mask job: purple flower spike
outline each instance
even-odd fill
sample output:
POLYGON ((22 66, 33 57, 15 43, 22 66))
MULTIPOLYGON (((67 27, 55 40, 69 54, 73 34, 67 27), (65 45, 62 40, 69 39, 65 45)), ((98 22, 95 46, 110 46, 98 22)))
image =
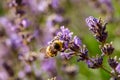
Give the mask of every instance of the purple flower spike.
POLYGON ((91 60, 86 60, 86 62, 89 68, 96 69, 99 68, 102 65, 103 62, 103 57, 96 57, 96 58, 91 58, 91 60), (91 61, 92 60, 92 61, 91 61))
POLYGON ((81 41, 76 35, 74 38, 74 44, 79 47, 82 45, 81 41))
POLYGON ((110 43, 106 43, 101 49, 101 50, 104 55, 108 55, 108 56, 112 54, 114 50, 113 45, 112 47, 112 42, 110 43))
POLYGON ((106 24, 104 25, 102 24, 101 19, 97 19, 91 16, 87 18, 86 17, 86 22, 89 28, 89 29, 93 34, 97 40, 97 41, 105 43, 104 42, 106 41, 107 35, 108 37, 106 30, 105 32, 106 28, 106 24))
POLYGON ((116 70, 119 74, 120 72, 120 63, 119 63, 116 68, 116 70))
POLYGON ((88 50, 85 45, 83 45, 80 50, 81 55, 80 53, 79 56, 79 57, 77 61, 81 61, 88 60, 88 50))
POLYGON ((117 67, 118 63, 118 61, 117 60, 113 58, 109 58, 108 61, 109 64, 111 68, 115 69, 117 67))
POLYGON ((71 42, 70 48, 71 50, 79 52, 80 48, 80 47, 82 44, 80 39, 78 38, 80 37, 75 36, 73 40, 73 42, 71 42))
POLYGON ((86 22, 89 28, 91 29, 97 25, 98 22, 99 24, 99 20, 93 17, 94 16, 89 16, 91 17, 86 18, 86 22))
POLYGON ((71 31, 67 28, 64 28, 64 26, 61 27, 61 32, 56 35, 60 35, 60 38, 61 40, 70 41, 72 37, 72 35, 74 33, 70 32, 71 31))

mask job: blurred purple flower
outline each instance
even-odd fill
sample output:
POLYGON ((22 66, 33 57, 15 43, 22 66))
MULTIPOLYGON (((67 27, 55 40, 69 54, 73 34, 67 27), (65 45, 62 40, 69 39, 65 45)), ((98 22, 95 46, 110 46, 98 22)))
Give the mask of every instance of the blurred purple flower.
POLYGON ((55 14, 50 15, 47 19, 46 26, 50 28, 49 29, 53 27, 55 28, 54 25, 55 27, 55 23, 61 23, 65 20, 64 19, 61 15, 55 14))
POLYGON ((46 72, 51 76, 56 76, 57 75, 56 70, 56 63, 55 59, 51 58, 47 59, 44 59, 41 64, 41 69, 46 72))
POLYGON ((9 79, 9 75, 7 73, 4 69, 0 68, 0 80, 8 80, 9 79))
POLYGON ((18 74, 18 78, 23 79, 26 75, 24 71, 19 71, 18 74))
POLYGON ((17 30, 17 25, 14 24, 7 19, 9 18, 4 17, 2 18, 0 18, 0 24, 2 24, 4 29, 5 29, 7 36, 8 34, 9 40, 6 40, 6 43, 7 45, 12 47, 13 49, 18 50, 19 50, 18 53, 20 53, 20 56, 18 56, 20 60, 21 58, 25 53, 29 52, 29 47, 23 44, 22 39, 22 37, 18 34, 16 30, 17 30))
POLYGON ((57 9, 59 6, 59 0, 52 0, 51 4, 52 8, 57 9))
POLYGON ((26 18, 22 20, 20 24, 22 27, 26 28, 30 25, 30 21, 26 18))
POLYGON ((30 65, 26 64, 24 68, 25 73, 31 73, 32 69, 30 65))
POLYGON ((110 0, 99 0, 101 3, 106 4, 107 8, 108 9, 110 10, 108 11, 112 11, 113 9, 112 1, 110 0))

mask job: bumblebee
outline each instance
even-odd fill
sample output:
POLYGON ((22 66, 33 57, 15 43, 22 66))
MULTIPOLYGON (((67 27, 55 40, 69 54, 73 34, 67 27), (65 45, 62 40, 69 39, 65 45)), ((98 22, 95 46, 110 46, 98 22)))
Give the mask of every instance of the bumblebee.
POLYGON ((56 49, 58 51, 62 51, 63 45, 63 41, 59 40, 55 40, 53 43, 53 45, 52 45, 54 49, 56 49))
MULTIPOLYGON (((49 58, 47 57, 53 57, 57 55, 58 51, 62 51, 63 43, 64 42, 60 40, 56 40, 54 41, 49 45, 45 48, 44 53, 45 53, 45 57, 49 58)), ((41 51, 42 51, 42 50, 41 49, 41 51)))
POLYGON ((56 56, 58 51, 51 46, 48 46, 46 49, 46 56, 48 57, 52 57, 56 56))

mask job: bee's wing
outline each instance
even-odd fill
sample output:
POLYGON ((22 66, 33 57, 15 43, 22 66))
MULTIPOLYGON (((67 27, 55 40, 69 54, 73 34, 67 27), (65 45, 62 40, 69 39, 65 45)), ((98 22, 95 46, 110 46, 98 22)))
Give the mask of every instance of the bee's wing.
POLYGON ((48 56, 46 51, 46 47, 42 48, 40 50, 40 55, 44 57, 45 58, 49 58, 49 56, 48 56))
POLYGON ((46 51, 46 47, 42 47, 44 48, 40 48, 40 52, 45 52, 46 51))

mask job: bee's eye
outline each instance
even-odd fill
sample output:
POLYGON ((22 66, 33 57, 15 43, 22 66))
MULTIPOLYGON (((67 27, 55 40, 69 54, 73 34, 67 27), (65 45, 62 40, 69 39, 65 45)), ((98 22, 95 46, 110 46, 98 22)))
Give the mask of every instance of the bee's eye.
POLYGON ((60 50, 60 45, 56 43, 55 42, 54 47, 56 50, 60 50))

